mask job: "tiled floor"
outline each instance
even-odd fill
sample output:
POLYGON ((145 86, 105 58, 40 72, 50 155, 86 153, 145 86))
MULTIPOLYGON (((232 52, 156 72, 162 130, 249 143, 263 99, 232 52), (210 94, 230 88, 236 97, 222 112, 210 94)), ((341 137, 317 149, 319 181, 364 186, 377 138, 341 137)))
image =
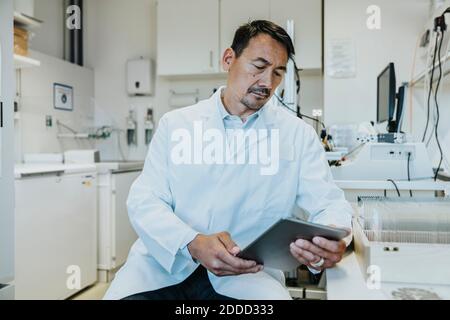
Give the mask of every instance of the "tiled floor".
POLYGON ((101 300, 106 292, 110 284, 111 283, 104 283, 98 282, 92 286, 85 289, 76 295, 70 298, 72 300, 101 300))

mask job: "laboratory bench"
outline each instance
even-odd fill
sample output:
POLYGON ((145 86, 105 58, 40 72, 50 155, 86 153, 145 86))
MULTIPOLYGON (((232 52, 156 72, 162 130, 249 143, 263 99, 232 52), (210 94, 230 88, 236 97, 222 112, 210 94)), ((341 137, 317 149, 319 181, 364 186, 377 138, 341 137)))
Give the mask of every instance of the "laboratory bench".
MULTIPOLYGON (((366 278, 363 274, 356 255, 355 251, 349 251, 338 265, 331 269, 325 270, 326 292, 327 300, 403 300, 407 299, 412 300, 426 299, 437 300, 441 299, 446 300, 450 299, 450 285, 443 285, 406 283, 392 282, 381 282, 378 288, 367 283, 366 278)), ((424 271, 433 272, 432 264, 430 262, 430 269, 424 271)))

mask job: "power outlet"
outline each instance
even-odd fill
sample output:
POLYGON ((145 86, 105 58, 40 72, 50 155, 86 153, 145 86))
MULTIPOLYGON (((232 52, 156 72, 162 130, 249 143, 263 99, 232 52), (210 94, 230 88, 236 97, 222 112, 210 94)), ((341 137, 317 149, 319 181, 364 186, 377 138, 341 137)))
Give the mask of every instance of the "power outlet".
POLYGON ((409 156, 411 162, 415 157, 415 147, 413 146, 391 144, 393 145, 384 145, 374 146, 371 150, 371 160, 390 160, 407 161, 409 156))
POLYGON ((45 124, 46 122, 46 127, 49 128, 53 126, 52 120, 52 116, 48 115, 46 117, 45 124))
POLYGON ((312 112, 312 116, 315 117, 322 117, 323 113, 322 109, 313 109, 312 112))

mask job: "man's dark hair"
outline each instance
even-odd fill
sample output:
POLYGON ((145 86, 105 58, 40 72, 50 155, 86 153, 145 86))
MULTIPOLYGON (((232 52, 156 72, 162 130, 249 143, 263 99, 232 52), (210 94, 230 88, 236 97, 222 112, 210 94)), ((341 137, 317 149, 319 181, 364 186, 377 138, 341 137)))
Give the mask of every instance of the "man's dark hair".
POLYGON ((295 51, 292 41, 290 37, 284 29, 278 25, 270 21, 264 20, 255 20, 247 23, 241 26, 236 30, 231 48, 233 49, 237 57, 239 57, 248 45, 251 38, 258 36, 260 34, 266 34, 270 36, 275 40, 282 44, 286 49, 289 58, 293 58, 295 51))

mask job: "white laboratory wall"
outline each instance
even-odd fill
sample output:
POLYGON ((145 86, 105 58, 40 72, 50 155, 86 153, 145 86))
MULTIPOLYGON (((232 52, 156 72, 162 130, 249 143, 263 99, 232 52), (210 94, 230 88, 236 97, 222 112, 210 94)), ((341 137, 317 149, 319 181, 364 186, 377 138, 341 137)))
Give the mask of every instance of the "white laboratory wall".
POLYGON ((325 119, 327 124, 356 122, 376 120, 376 82, 377 76, 390 61, 395 63, 398 84, 409 80, 412 66, 414 50, 418 36, 428 18, 429 6, 429 1, 419 0, 338 0, 325 0, 324 26, 325 66, 324 89, 325 119), (356 55, 356 77, 347 79, 337 79, 327 76, 327 52, 330 41, 340 39, 351 40, 354 44, 356 55), (381 30, 368 30, 366 23, 370 15, 365 12, 370 5, 378 5, 381 10, 381 30))
MULTIPOLYGON (((85 2, 85 31, 84 35, 85 57, 85 64, 95 70, 95 108, 96 112, 95 121, 97 126, 106 125, 118 126, 121 130, 126 130, 126 118, 130 109, 135 109, 140 122, 143 118, 147 108, 152 107, 156 124, 164 113, 171 110, 170 101, 170 92, 191 92, 199 89, 199 99, 205 99, 212 93, 213 89, 226 83, 226 75, 213 75, 197 77, 184 76, 178 78, 156 77, 155 95, 150 97, 129 97, 126 92, 126 61, 141 56, 156 59, 156 4, 157 0, 135 0, 131 1, 113 0, 97 0, 85 2)), ((301 97, 303 112, 310 115, 313 108, 323 108, 323 93, 322 76, 318 74, 308 74, 302 77, 302 93, 301 97)), ((127 147, 125 133, 120 134, 120 145, 127 160, 144 159, 147 148, 142 142, 144 138, 144 131, 138 127, 138 147, 127 147)), ((117 132, 111 138, 104 141, 98 141, 97 146, 101 152, 103 159, 113 160, 121 159, 121 153, 119 149, 117 132)))
MULTIPOLYGON (((96 125, 112 125, 126 131, 126 118, 130 109, 135 109, 138 117, 138 122, 144 118, 147 108, 154 108, 154 117, 159 119, 165 111, 156 102, 155 97, 129 97, 126 91, 126 60, 142 57, 154 59, 156 54, 156 0, 135 0, 131 1, 115 0, 84 1, 85 9, 85 64, 95 69, 96 125)), ((112 160, 121 160, 117 140, 118 136, 115 132, 111 139, 99 141, 97 145, 100 150, 103 159, 112 160)), ((128 160, 144 159, 146 152, 146 145, 141 143, 139 147, 127 147, 125 135, 123 131, 120 136, 123 152, 128 160)), ((143 141, 143 130, 139 130, 138 143, 143 141)), ((155 92, 160 93, 159 84, 156 84, 155 92)))
POLYGON ((34 11, 34 16, 44 22, 39 28, 34 29, 30 42, 30 48, 37 51, 62 59, 64 55, 64 17, 63 4, 64 0, 35 0, 34 11))
MULTIPOLYGON (((314 108, 323 110, 324 106, 323 95, 324 91, 323 84, 323 75, 315 73, 306 73, 306 75, 301 75, 301 89, 299 99, 302 114, 309 116, 313 116, 312 112, 314 108)), ((315 125, 311 120, 305 119, 305 121, 309 123, 315 125)))
POLYGON ((57 120, 79 132, 85 132, 94 125, 94 74, 91 69, 85 68, 39 52, 32 51, 30 56, 41 61, 41 67, 21 69, 21 103, 19 107, 20 118, 15 121, 15 132, 17 137, 16 150, 16 162, 21 162, 23 153, 43 153, 62 152, 68 149, 77 148, 92 148, 92 143, 86 140, 62 139, 57 138, 57 132, 70 133, 65 129, 57 127, 57 120), (53 96, 53 86, 54 82, 68 85, 73 87, 73 111, 66 111, 54 109, 53 96), (46 115, 52 116, 53 127, 46 128, 46 115))

